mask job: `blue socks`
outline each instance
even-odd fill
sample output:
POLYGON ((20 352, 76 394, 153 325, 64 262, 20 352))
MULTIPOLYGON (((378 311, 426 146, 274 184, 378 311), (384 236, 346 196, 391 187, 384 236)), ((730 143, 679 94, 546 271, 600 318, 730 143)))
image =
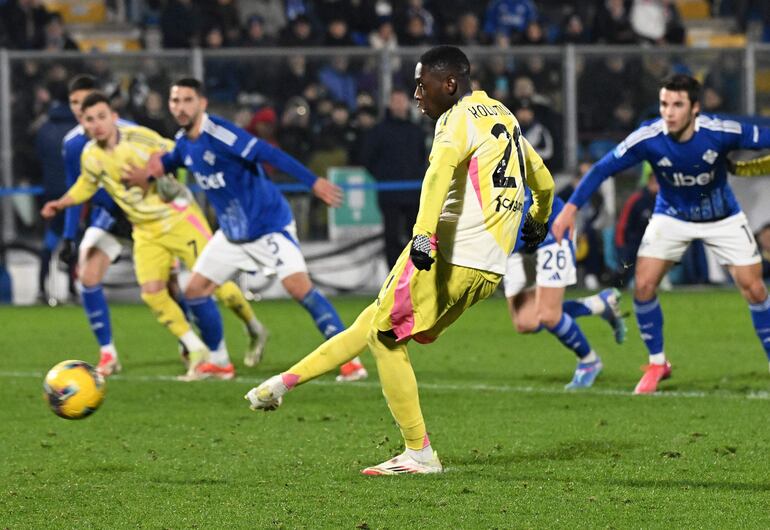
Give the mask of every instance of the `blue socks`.
POLYGON ((100 346, 105 346, 111 344, 112 340, 110 314, 101 284, 90 287, 83 287, 81 291, 82 304, 87 316, 92 330, 100 346))
POLYGON ((345 329, 341 319, 332 305, 316 288, 312 288, 300 303, 310 314, 320 332, 321 332, 327 340, 345 329))
POLYGON ((564 312, 559 322, 553 328, 547 328, 564 346, 574 351, 577 356, 581 359, 587 356, 591 351, 590 345, 582 331, 570 315, 564 312))
POLYGON ((644 341, 650 355, 659 354, 663 352, 663 315, 657 296, 648 301, 642 303, 634 298, 634 309, 642 340, 644 341))
POLYGON ((205 297, 188 299, 187 304, 194 317, 201 334, 201 338, 211 352, 218 349, 223 338, 223 327, 222 318, 218 308, 213 298, 211 296, 205 297))
POLYGON ((770 362, 770 295, 765 300, 765 301, 758 304, 750 304, 749 307, 751 314, 752 322, 754 326, 756 333, 759 338, 766 353, 768 359, 770 362))
POLYGON ((173 296, 174 300, 180 308, 187 319, 192 322, 193 318, 193 314, 190 307, 187 302, 187 301, 181 293, 176 296, 173 296))
POLYGON ((563 302, 562 307, 563 312, 574 318, 585 316, 590 316, 593 314, 590 308, 581 301, 579 300, 567 300, 563 302))

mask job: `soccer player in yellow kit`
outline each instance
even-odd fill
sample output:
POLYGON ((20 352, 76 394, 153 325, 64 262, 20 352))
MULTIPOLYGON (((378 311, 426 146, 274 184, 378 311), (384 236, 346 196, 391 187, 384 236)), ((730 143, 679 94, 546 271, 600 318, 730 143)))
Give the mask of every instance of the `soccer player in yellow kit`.
MULTIPOLYGON (((117 114, 111 109, 108 97, 96 91, 86 97, 82 105, 83 123, 92 140, 84 148, 81 158, 81 174, 74 185, 60 199, 46 203, 41 212, 44 217, 54 216, 59 210, 87 201, 101 186, 110 194, 132 224, 134 240, 134 259, 137 279, 142 289, 142 298, 152 310, 160 323, 168 328, 190 352, 190 362, 186 378, 190 380, 209 378, 231 379, 235 372, 222 338, 221 317, 212 299, 189 301, 190 308, 199 322, 204 338, 209 334, 210 344, 206 344, 195 334, 181 309, 169 294, 168 285, 170 271, 176 258, 181 259, 190 270, 198 255, 211 237, 211 231, 201 211, 189 193, 182 193, 171 201, 164 203, 154 183, 143 189, 137 186, 127 188, 120 180, 125 167, 144 164, 152 153, 173 149, 173 142, 144 127, 117 124, 117 114)), ((216 295, 248 325, 257 322, 251 307, 235 284, 229 281, 221 286, 216 295)))
POLYGON ((443 468, 429 441, 420 408, 416 379, 410 363, 406 343, 412 338, 421 343, 433 341, 471 305, 492 294, 506 271, 506 259, 514 247, 527 185, 531 188, 533 203, 522 228, 522 239, 534 249, 547 235, 546 222, 551 210, 554 184, 551 174, 521 132, 516 119, 506 107, 482 91, 470 92, 470 65, 463 51, 453 46, 438 46, 423 54, 414 71, 417 85, 414 96, 423 113, 438 120, 428 169, 422 185, 420 205, 411 243, 403 250, 374 303, 365 309, 350 328, 329 340, 290 369, 263 382, 245 396, 253 409, 273 410, 281 404, 283 395, 294 387, 324 373, 360 353, 368 345, 376 360, 383 393, 405 441, 405 453, 361 472, 368 475, 441 472, 443 468))

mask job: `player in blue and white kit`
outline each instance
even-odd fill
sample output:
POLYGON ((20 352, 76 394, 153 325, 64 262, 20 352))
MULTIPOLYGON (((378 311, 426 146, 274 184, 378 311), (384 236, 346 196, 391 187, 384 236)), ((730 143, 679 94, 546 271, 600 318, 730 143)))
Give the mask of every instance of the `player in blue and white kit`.
MULTIPOLYGON (((564 388, 571 390, 591 387, 603 367, 601 360, 592 348, 576 321, 577 317, 597 315, 607 321, 613 329, 616 342, 620 344, 625 340, 626 326, 620 310, 620 292, 616 289, 606 289, 595 295, 580 299, 564 301, 565 288, 576 283, 576 270, 573 243, 568 237, 557 243, 553 235, 549 232, 546 239, 536 247, 536 287, 525 289, 526 277, 523 254, 529 252, 519 236, 513 253, 507 259, 505 275, 503 279, 504 288, 513 325, 519 333, 536 333, 545 328, 579 358, 572 380, 564 388)), ((551 225, 565 204, 560 198, 554 197, 549 223, 551 225)), ((531 202, 531 194, 527 188, 524 210, 528 209, 531 202)))
POLYGON ((643 237, 637 258, 634 291, 634 308, 642 338, 649 352, 650 363, 635 389, 636 394, 654 393, 660 381, 671 376, 671 368, 663 349, 663 316, 656 294, 657 286, 670 267, 679 260, 691 241, 700 238, 729 269, 744 298, 748 300, 753 326, 770 360, 770 298, 762 280, 760 255, 748 222, 727 182, 726 155, 735 149, 760 149, 770 147, 770 129, 700 114, 700 83, 689 75, 677 74, 662 82, 659 99, 660 118, 646 122, 592 167, 584 177, 552 226, 553 235, 560 241, 566 231, 574 229, 575 213, 607 177, 646 160, 653 168, 660 187, 653 215, 643 237))
MULTIPOLYGON (((318 178, 293 158, 266 142, 260 140, 226 120, 206 113, 207 102, 199 80, 187 78, 172 85, 169 98, 170 111, 182 129, 176 136, 176 144, 173 152, 151 157, 147 167, 149 175, 157 177, 181 167, 186 167, 215 209, 219 228, 196 262, 185 296, 189 299, 204 297, 239 271, 256 271, 259 266, 274 269, 287 292, 309 312, 320 332, 328 339, 345 329, 333 305, 312 285, 298 242, 293 215, 286 200, 275 185, 267 176, 261 164, 267 163, 293 176, 311 188, 314 194, 329 205, 336 206, 341 202, 342 190, 324 178, 318 178)), ((342 367, 338 380, 354 380, 366 377, 366 371, 357 357, 342 367)), ((137 169, 134 176, 140 179, 147 176, 137 169)))
MULTIPOLYGON (((90 201, 91 209, 89 222, 78 248, 78 274, 81 285, 81 296, 83 308, 88 318, 92 330, 100 346, 100 360, 97 368, 105 376, 121 370, 117 351, 113 343, 110 314, 101 282, 110 264, 119 257, 124 244, 130 244, 132 228, 124 214, 103 188, 97 192, 90 201)), ((78 125, 64 136, 62 149, 65 166, 67 188, 74 185, 81 173, 80 161, 83 149, 90 140, 82 125, 78 125)), ((63 246, 60 256, 65 261, 73 260, 82 211, 82 205, 66 209, 63 236, 63 246)), ((84 99, 98 88, 97 81, 89 75, 81 75, 72 79, 69 86, 69 105, 78 122, 82 121, 81 105, 84 99)), ((120 119, 119 124, 129 123, 120 119)))

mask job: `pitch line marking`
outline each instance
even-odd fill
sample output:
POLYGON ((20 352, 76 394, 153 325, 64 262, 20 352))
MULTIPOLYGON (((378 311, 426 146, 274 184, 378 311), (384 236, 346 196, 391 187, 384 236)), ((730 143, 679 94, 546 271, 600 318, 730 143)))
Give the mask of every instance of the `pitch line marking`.
MULTIPOLYGON (((555 395, 627 397, 633 396, 632 391, 613 388, 594 388, 572 392, 557 388, 505 385, 492 385, 481 383, 460 384, 423 382, 418 384, 420 390, 453 391, 463 391, 472 390, 486 392, 519 394, 548 395, 555 395)), ((699 391, 663 391, 648 396, 655 399, 670 398, 699 398, 763 400, 770 401, 770 391, 752 391, 747 393, 729 392, 721 391, 712 393, 699 391)), ((176 376, 166 375, 119 375, 109 376, 109 381, 146 382, 171 382, 189 384, 219 382, 233 382, 251 384, 260 384, 266 378, 238 377, 230 381, 211 380, 198 382, 187 382, 179 381, 176 376)), ((317 380, 308 384, 324 386, 338 386, 342 385, 372 388, 380 388, 379 382, 365 381, 342 383, 324 380, 317 380)), ((0 371, 0 378, 43 378, 45 374, 41 372, 0 371)))

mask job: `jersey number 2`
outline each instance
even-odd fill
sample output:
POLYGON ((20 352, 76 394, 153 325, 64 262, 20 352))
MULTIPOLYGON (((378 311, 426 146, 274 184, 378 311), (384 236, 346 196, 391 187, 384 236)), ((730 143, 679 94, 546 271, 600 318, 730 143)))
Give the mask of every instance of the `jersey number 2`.
POLYGON ((525 172, 524 159, 520 149, 519 140, 521 134, 520 129, 515 125, 512 136, 503 124, 497 123, 492 128, 491 133, 496 139, 503 135, 508 139, 508 143, 501 159, 493 172, 493 185, 497 188, 513 188, 517 187, 515 177, 507 176, 510 158, 515 144, 520 174, 523 180, 525 177, 525 172))

